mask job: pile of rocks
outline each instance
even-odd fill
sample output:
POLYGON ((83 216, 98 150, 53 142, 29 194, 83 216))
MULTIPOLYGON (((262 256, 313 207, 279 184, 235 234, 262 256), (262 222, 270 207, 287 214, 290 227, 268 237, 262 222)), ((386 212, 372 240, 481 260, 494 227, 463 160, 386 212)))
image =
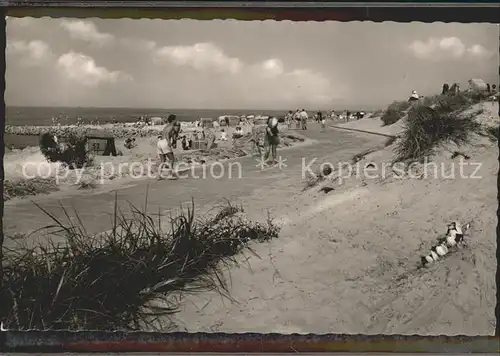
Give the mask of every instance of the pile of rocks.
POLYGON ((104 136, 110 136, 116 138, 124 138, 133 136, 138 137, 149 137, 158 135, 160 128, 157 126, 147 126, 140 128, 112 125, 114 126, 105 126, 97 128, 86 126, 18 126, 6 125, 5 129, 5 133, 10 134, 36 136, 49 133, 58 137, 64 137, 71 134, 74 134, 86 136, 94 136, 96 132, 100 133, 104 136))

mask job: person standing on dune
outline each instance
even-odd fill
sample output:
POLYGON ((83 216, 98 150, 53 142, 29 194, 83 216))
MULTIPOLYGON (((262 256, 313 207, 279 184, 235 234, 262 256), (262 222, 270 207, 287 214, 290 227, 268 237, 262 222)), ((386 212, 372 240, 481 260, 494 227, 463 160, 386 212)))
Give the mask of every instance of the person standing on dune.
POLYGON ((170 166, 170 171, 169 179, 178 179, 177 174, 175 171, 175 159, 173 151, 177 140, 177 136, 178 132, 177 127, 181 125, 176 125, 176 115, 169 115, 167 120, 167 124, 163 130, 162 134, 157 144, 157 152, 160 159, 160 164, 158 168, 158 174, 157 179, 159 180, 163 179, 162 172, 166 165, 170 166))

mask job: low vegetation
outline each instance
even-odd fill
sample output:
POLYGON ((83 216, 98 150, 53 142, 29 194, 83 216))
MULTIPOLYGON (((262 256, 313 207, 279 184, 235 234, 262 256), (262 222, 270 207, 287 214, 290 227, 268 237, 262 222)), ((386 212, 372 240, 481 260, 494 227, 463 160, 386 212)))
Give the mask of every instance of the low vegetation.
POLYGON ((40 136, 40 149, 45 158, 50 162, 60 162, 66 164, 70 169, 81 168, 89 164, 90 160, 89 154, 87 148, 87 139, 85 135, 71 134, 64 136, 64 144, 58 144, 54 139, 54 135, 47 133, 40 136))
POLYGON ((0 318, 8 329, 64 329, 135 330, 150 326, 161 319, 163 331, 168 328, 169 315, 178 311, 180 294, 211 290, 215 290, 229 297, 224 266, 236 262, 235 255, 244 251, 252 251, 248 243, 253 240, 266 241, 278 236, 279 229, 270 218, 264 223, 252 222, 244 216, 242 208, 227 204, 208 216, 196 217, 193 206, 170 218, 170 227, 167 232, 163 230, 160 216, 153 217, 133 207, 129 218, 119 211, 115 200, 114 222, 111 231, 94 236, 88 234, 76 213, 78 224, 73 224, 68 212, 64 211, 70 222, 66 224, 48 212, 44 211, 54 222, 44 230, 64 242, 57 245, 54 239, 50 244, 25 245, 15 249, 5 251, 4 262, 3 288, 0 292, 0 318))
POLYGON ((53 178, 43 178, 37 177, 30 179, 25 180, 19 179, 13 179, 15 180, 8 179, 4 180, 3 187, 3 196, 5 202, 14 198, 20 198, 28 196, 33 196, 39 194, 48 194, 59 190, 56 180, 53 178))
POLYGON ((446 143, 453 143, 459 146, 470 142, 471 134, 482 134, 482 127, 474 118, 481 112, 477 111, 473 112, 469 110, 471 105, 475 103, 477 99, 462 94, 455 96, 443 96, 435 97, 432 106, 420 104, 413 106, 408 112, 408 120, 406 120, 402 136, 395 149, 398 161, 413 160, 417 160, 433 154, 434 149, 441 144, 446 143))
POLYGON ((498 126, 491 126, 486 129, 486 130, 492 140, 497 140, 499 139, 500 131, 500 127, 498 126))
POLYGON ((381 119, 383 122, 384 126, 391 125, 395 123, 401 119, 405 114, 411 104, 407 101, 396 101, 390 104, 381 117, 381 119))

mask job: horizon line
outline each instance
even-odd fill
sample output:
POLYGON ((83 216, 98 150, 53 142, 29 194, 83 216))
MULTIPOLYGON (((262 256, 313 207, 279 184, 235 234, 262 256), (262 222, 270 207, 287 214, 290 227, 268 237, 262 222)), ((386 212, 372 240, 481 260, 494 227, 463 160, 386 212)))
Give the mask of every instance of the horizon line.
MULTIPOLYGON (((139 107, 117 106, 62 106, 40 105, 5 105, 5 108, 71 108, 94 109, 129 109, 152 110, 180 111, 183 110, 211 110, 215 111, 226 110, 235 110, 233 111, 242 110, 248 110, 263 111, 267 110, 274 111, 287 111, 291 109, 279 108, 203 108, 199 107, 195 108, 171 108, 139 107)), ((333 105, 329 108, 321 107, 316 108, 318 109, 309 109, 309 111, 322 110, 331 110, 336 108, 334 107, 357 107, 355 108, 365 107, 374 108, 380 106, 380 107, 389 105, 388 104, 374 105, 361 105, 333 105)), ((306 106, 302 107, 308 108, 306 106)))

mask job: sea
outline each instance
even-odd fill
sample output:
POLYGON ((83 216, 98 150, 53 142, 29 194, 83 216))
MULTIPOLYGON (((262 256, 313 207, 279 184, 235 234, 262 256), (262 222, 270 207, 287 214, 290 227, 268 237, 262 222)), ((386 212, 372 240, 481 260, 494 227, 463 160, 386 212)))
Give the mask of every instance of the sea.
POLYGON ((28 125, 45 126, 52 125, 52 117, 59 117, 60 124, 76 124, 77 118, 81 118, 84 123, 88 123, 97 120, 102 124, 116 121, 120 123, 127 122, 134 122, 144 115, 151 117, 164 117, 172 113, 176 115, 179 121, 194 121, 200 118, 211 118, 215 120, 220 116, 225 115, 265 115, 283 117, 288 110, 255 110, 199 109, 155 109, 133 108, 100 108, 78 107, 20 107, 8 106, 6 109, 6 124, 20 126, 28 125))

